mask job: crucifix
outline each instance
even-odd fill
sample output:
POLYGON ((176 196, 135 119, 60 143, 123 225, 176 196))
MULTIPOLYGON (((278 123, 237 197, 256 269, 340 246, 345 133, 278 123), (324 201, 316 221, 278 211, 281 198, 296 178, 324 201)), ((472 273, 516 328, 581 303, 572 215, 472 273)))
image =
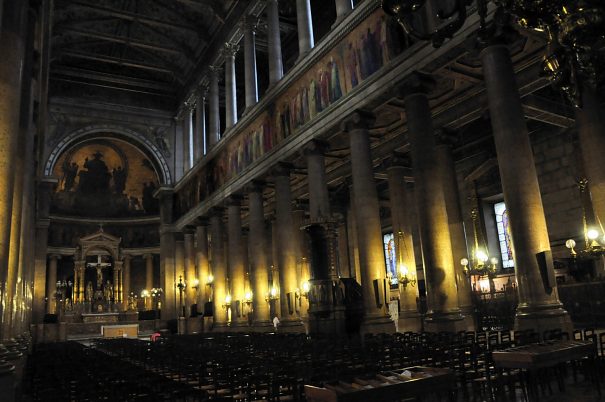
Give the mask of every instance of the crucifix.
POLYGON ((110 267, 112 263, 106 263, 102 262, 102 258, 100 254, 97 257, 97 262, 95 263, 87 263, 87 267, 96 268, 97 272, 97 289, 101 289, 102 285, 103 285, 102 270, 104 268, 110 267))

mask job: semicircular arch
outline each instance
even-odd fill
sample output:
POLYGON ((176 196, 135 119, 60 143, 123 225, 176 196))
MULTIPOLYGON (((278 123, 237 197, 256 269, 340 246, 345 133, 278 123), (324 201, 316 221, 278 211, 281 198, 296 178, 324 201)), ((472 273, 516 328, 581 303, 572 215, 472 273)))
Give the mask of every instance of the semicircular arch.
POLYGON ((61 155, 69 148, 81 141, 96 138, 95 134, 103 134, 100 138, 113 138, 127 140, 134 146, 138 148, 147 155, 151 157, 153 163, 157 168, 162 184, 172 184, 172 178, 168 164, 162 152, 157 145, 140 133, 134 130, 122 126, 114 125, 104 124, 100 125, 87 126, 74 131, 62 138, 55 146, 48 157, 44 169, 44 176, 51 176, 54 168, 61 155))

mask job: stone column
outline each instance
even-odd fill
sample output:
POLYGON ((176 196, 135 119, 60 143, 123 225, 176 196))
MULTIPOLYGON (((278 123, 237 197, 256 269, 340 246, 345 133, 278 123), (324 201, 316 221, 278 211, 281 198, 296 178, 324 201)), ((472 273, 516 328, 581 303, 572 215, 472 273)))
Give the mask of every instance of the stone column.
POLYGON ((385 297, 388 290, 386 282, 386 271, 383 250, 382 232, 379 211, 378 196, 374 179, 374 173, 370 142, 369 129, 374 120, 374 116, 364 111, 356 111, 347 117, 342 124, 342 129, 349 134, 350 144, 354 202, 355 206, 362 290, 363 294, 365 315, 361 329, 361 333, 376 332, 394 332, 393 322, 388 317, 385 297))
POLYGON ((227 283, 227 267, 225 257, 224 238, 222 216, 224 211, 220 208, 215 208, 210 217, 212 254, 212 273, 214 277, 213 285, 214 319, 214 325, 219 328, 227 326, 228 318, 228 314, 227 309, 223 306, 228 292, 227 283))
POLYGON ((432 331, 455 331, 464 329, 458 302, 455 271, 444 192, 442 170, 436 163, 435 141, 431 115, 427 94, 433 82, 430 78, 417 75, 413 75, 404 89, 404 98, 413 167, 420 234, 426 275, 428 312, 426 318, 426 329, 432 331))
POLYGON ((333 26, 335 26, 341 22, 353 9, 353 7, 352 0, 335 0, 337 18, 333 26))
MULTIPOLYGON (((9 307, 11 302, 8 283, 9 269, 9 254, 13 197, 14 173, 14 165, 17 159, 17 150, 21 97, 21 88, 24 70, 26 21, 26 2, 16 1, 10 1, 5 4, 0 35, 0 53, 3 59, 0 65, 0 206, 0 292, 2 299, 0 305, 0 309, 5 306, 10 311, 9 307)), ((3 339, 10 335, 6 320, 3 320, 1 338, 3 339)), ((1 311, 2 315, 5 316, 5 312, 1 311)))
POLYGON ((164 291, 161 313, 162 320, 172 319, 176 318, 177 306, 175 282, 179 279, 175 277, 175 233, 171 231, 171 225, 173 218, 173 189, 169 187, 161 187, 155 194, 159 198, 160 210, 160 286, 164 291))
POLYGON ((185 254, 184 237, 182 233, 178 233, 175 242, 175 281, 171 284, 167 284, 175 289, 178 317, 186 316, 187 308, 187 295, 186 290, 181 293, 178 288, 177 285, 180 279, 186 283, 185 264, 185 254))
POLYGON ((605 222, 605 172, 603 168, 603 158, 602 156, 605 152, 605 110, 599 103, 597 96, 594 90, 585 85, 582 94, 582 107, 575 110, 579 141, 581 149, 582 159, 592 201, 592 206, 595 213, 601 222, 605 222))
POLYGON ((468 256, 463 216, 461 210, 456 171, 452 151, 452 146, 456 138, 442 131, 437 138, 437 144, 435 149, 436 155, 436 164, 441 169, 440 176, 443 181, 443 189, 450 234, 458 297, 458 304, 462 313, 469 318, 467 325, 472 324, 473 305, 471 297, 471 290, 469 281, 464 273, 460 260, 468 256))
POLYGON ((243 326, 247 324, 242 310, 245 291, 245 271, 243 255, 243 249, 241 215, 241 197, 237 196, 232 196, 229 201, 228 206, 228 264, 229 270, 230 292, 232 298, 231 307, 231 314, 233 325, 238 326, 243 326))
POLYGON ((187 308, 186 313, 186 317, 190 317, 190 307, 197 302, 197 292, 199 288, 199 281, 197 284, 197 289, 193 287, 196 286, 195 280, 200 281, 200 278, 196 275, 195 256, 194 241, 195 227, 187 227, 184 231, 184 279, 186 282, 186 304, 187 308))
MULTIPOLYGON (((153 254, 148 253, 142 256, 145 260, 146 271, 145 278, 145 288, 150 294, 153 287, 154 289, 153 280, 153 254)), ((147 310, 152 309, 151 296, 148 296, 145 302, 145 306, 147 310)))
POLYGON ((310 0, 296 0, 298 37, 299 47, 299 60, 303 58, 314 46, 314 40, 312 20, 310 0))
POLYGON ((509 215, 519 296, 515 327, 521 329, 532 328, 541 333, 545 330, 554 328, 571 329, 571 321, 558 298, 548 234, 534 160, 513 68, 508 49, 505 45, 490 45, 482 51, 481 56, 493 132, 504 198, 509 215))
MULTIPOLYGON (((123 261, 115 261, 113 279, 113 290, 114 308, 117 308, 117 305, 123 301, 122 289, 122 285, 123 261)), ((81 294, 81 296, 84 292, 84 273, 82 270, 81 277, 81 283, 83 284, 81 294)))
POLYGON ((56 311, 56 305, 54 302, 54 295, 56 290, 57 274, 57 268, 58 260, 62 256, 55 254, 49 256, 49 261, 47 279, 47 287, 46 296, 48 301, 47 304, 47 312, 53 315, 56 311))
POLYGON ((215 146, 219 142, 221 137, 220 128, 219 92, 219 75, 220 67, 216 66, 210 66, 208 76, 209 74, 209 125, 208 129, 209 145, 207 152, 215 146))
POLYGON ((252 16, 247 16, 243 23, 244 35, 244 52, 245 74, 245 97, 246 111, 255 105, 258 101, 257 69, 256 62, 255 37, 256 33, 256 22, 252 16))
POLYGON ((316 221, 331 218, 329 194, 326 180, 324 155, 327 145, 319 141, 313 140, 305 147, 304 152, 306 159, 308 175, 309 197, 309 212, 311 221, 316 221))
POLYGON ((226 42, 223 52, 225 60, 225 95, 226 131, 236 124, 238 116, 237 115, 237 104, 236 83, 235 60, 235 56, 240 46, 226 42))
POLYGON ((200 283, 197 296, 198 310, 203 313, 204 303, 210 300, 209 286, 208 279, 210 273, 209 268, 208 232, 208 222, 204 219, 200 219, 197 224, 196 231, 196 273, 200 283))
POLYGON ((207 88, 204 87, 199 89, 196 104, 196 119, 194 141, 194 163, 207 153, 207 137, 205 107, 205 103, 207 92, 207 88))
POLYGON ((85 268, 86 260, 78 260, 74 262, 74 273, 75 279, 74 284, 74 288, 76 291, 76 299, 78 303, 84 302, 85 296, 85 278, 84 274, 85 272, 85 268))
POLYGON ((183 159, 184 173, 191 169, 193 165, 192 150, 192 128, 193 130, 192 121, 192 110, 190 105, 186 104, 183 113, 182 123, 183 125, 182 129, 183 137, 182 143, 183 145, 183 159))
POLYGON ((273 85, 279 81, 283 76, 283 67, 281 47, 280 30, 278 4, 278 0, 267 0, 266 13, 267 11, 268 30, 267 34, 268 48, 269 80, 271 85, 273 85))
POLYGON ((279 271, 280 301, 281 319, 285 325, 294 325, 295 313, 294 302, 297 286, 296 269, 297 259, 296 261, 297 251, 296 246, 292 240, 293 234, 292 199, 290 183, 290 167, 284 164, 279 164, 273 171, 275 183, 275 223, 276 227, 275 233, 276 237, 273 241, 278 243, 277 252, 277 264, 274 264, 277 271, 279 271))
POLYGON ((129 307, 128 304, 128 300, 130 296, 131 290, 132 292, 131 285, 131 265, 132 255, 126 254, 123 259, 122 284, 122 290, 124 306, 127 311, 129 307))
POLYGON ((45 312, 49 312, 50 304, 50 298, 46 299, 48 294, 47 271, 47 259, 48 229, 50 222, 48 215, 49 198, 56 181, 49 182, 42 180, 38 185, 38 206, 34 246, 34 285, 32 298, 33 300, 32 322, 36 324, 42 323, 45 312))
MULTIPOLYGON (((395 241, 395 261, 399 276, 405 275, 408 280, 417 280, 416 263, 414 253, 414 244, 411 229, 412 225, 409 210, 411 206, 407 203, 408 199, 405 178, 406 173, 411 173, 407 161, 395 154, 388 162, 387 166, 388 184, 393 233, 395 241), (398 265, 402 264, 404 268, 398 265)), ((400 332, 421 330, 421 318, 418 312, 416 301, 418 296, 417 286, 399 282, 399 289, 400 309, 398 327, 400 332)))
POLYGON ((269 303, 266 302, 265 298, 269 291, 269 263, 267 257, 267 232, 264 214, 263 199, 263 187, 262 183, 254 183, 250 186, 249 199, 249 233, 248 237, 249 243, 250 260, 251 272, 250 272, 253 289, 254 326, 258 328, 271 328, 271 320, 269 308, 269 303))

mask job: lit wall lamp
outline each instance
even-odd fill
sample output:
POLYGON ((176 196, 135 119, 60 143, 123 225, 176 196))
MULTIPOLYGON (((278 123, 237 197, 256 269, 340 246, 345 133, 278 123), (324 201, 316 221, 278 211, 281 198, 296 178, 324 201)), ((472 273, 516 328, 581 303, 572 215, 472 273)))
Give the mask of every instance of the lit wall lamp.
POLYGON ((244 303, 249 309, 253 302, 253 293, 250 291, 246 291, 244 297, 244 303))
POLYGON ((178 283, 176 285, 179 291, 179 298, 181 314, 181 318, 186 316, 185 311, 185 306, 183 302, 183 293, 185 290, 187 285, 186 284, 181 275, 180 274, 178 283))
POLYGON ((227 310, 231 307, 232 299, 231 295, 229 294, 228 293, 225 297, 224 302, 222 305, 222 307, 226 310, 227 310))
POLYGON ((197 279, 193 279, 191 283, 191 287, 197 291, 199 287, 200 283, 199 279, 195 278, 197 279))
POLYGON ((279 298, 279 292, 277 288, 275 286, 271 286, 270 290, 269 291, 266 295, 265 297, 265 301, 269 303, 270 302, 274 300, 278 300, 279 298))

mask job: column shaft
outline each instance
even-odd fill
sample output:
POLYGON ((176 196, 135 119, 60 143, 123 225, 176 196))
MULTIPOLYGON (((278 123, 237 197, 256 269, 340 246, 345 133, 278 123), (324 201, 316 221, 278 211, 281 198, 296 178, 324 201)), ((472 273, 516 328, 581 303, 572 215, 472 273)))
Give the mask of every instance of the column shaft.
POLYGON ((244 52, 245 74, 245 99, 246 109, 250 108, 256 104, 258 100, 257 70, 256 63, 255 38, 255 26, 252 21, 245 21, 244 26, 244 52))
POLYGON ((229 272, 230 292, 232 299, 231 307, 232 315, 232 321, 237 325, 245 325, 246 321, 242 311, 245 289, 245 271, 243 255, 242 227, 241 220, 241 202, 239 198, 232 198, 228 207, 228 260, 229 272))
POLYGON ((179 279, 186 282, 185 265, 185 249, 184 240, 179 239, 177 238, 175 242, 175 279, 174 283, 168 285, 175 288, 177 313, 177 317, 185 316, 187 309, 187 297, 186 290, 181 293, 177 286, 179 279))
MULTIPOLYGON (((186 314, 187 318, 190 314, 190 308, 192 305, 197 303, 197 290, 193 286, 195 285, 194 280, 201 280, 196 274, 194 241, 194 231, 190 229, 184 233, 184 279, 186 282, 186 303, 187 307, 186 314)), ((198 288, 199 290, 199 282, 198 284, 198 288)))
POLYGON ((496 149, 503 193, 508 212, 514 251, 515 268, 518 285, 519 303, 517 310, 516 327, 542 330, 555 327, 560 328, 571 323, 559 300, 555 282, 544 285, 547 279, 542 277, 539 260, 543 251, 545 260, 545 270, 551 278, 554 278, 549 239, 532 150, 516 83, 511 59, 507 47, 503 45, 488 46, 481 54, 492 127, 496 149))
POLYGON ((224 242, 223 225, 221 213, 217 211, 210 218, 211 231, 212 259, 212 273, 214 277, 213 288, 214 286, 214 313, 215 325, 220 326, 226 326, 228 319, 227 311, 223 306, 227 292, 227 267, 225 261, 225 253, 224 242))
POLYGON ((352 0, 335 0, 336 10, 337 17, 334 25, 338 24, 341 21, 352 11, 353 7, 352 0))
POLYGON ((299 43, 299 59, 303 57, 307 53, 314 47, 314 39, 312 21, 310 0, 296 0, 297 14, 298 41, 299 43))
POLYGON ((448 220, 455 273, 459 307, 463 313, 472 314, 473 308, 470 284, 463 271, 463 267, 460 263, 460 260, 468 255, 464 224, 461 208, 455 166, 452 153, 452 145, 445 143, 436 145, 436 163, 441 169, 440 175, 443 181, 443 190, 448 220))
POLYGON ((124 258, 122 276, 122 292, 125 309, 129 309, 128 302, 129 298, 132 291, 131 286, 131 264, 132 256, 128 255, 125 255, 124 258))
POLYGON ((386 272, 383 251, 382 231, 381 227, 378 196, 375 183, 368 127, 373 120, 373 116, 363 112, 355 112, 343 122, 343 129, 349 133, 351 157, 351 166, 353 185, 353 201, 355 206, 360 268, 365 314, 362 331, 390 331, 394 329, 391 321, 387 318, 385 297, 387 293, 386 272))
POLYGON ((192 149, 192 111, 189 107, 184 113, 182 122, 183 126, 182 133, 183 131, 183 158, 184 172, 186 173, 193 166, 192 149))
POLYGON ((224 53, 225 59, 225 87, 226 131, 237 123, 237 104, 236 83, 235 60, 235 55, 237 51, 237 45, 226 44, 224 53))
MULTIPOLYGON (((411 207, 408 203, 408 199, 405 180, 405 174, 406 168, 402 166, 394 165, 387 169, 391 213, 393 233, 395 241, 395 258, 397 269, 401 269, 397 264, 402 263, 407 271, 408 279, 417 278, 416 263, 414 253, 414 244, 411 229, 412 226, 409 211, 411 207)), ((408 284, 404 287, 400 282, 400 315, 402 318, 406 317, 418 317, 416 299, 418 295, 417 288, 408 284)), ((420 328, 400 328, 400 331, 413 330, 417 330, 420 328)))
POLYGON ((427 287, 427 303, 428 307, 427 323, 436 326, 430 329, 454 330, 457 322, 462 319, 458 305, 455 273, 446 205, 440 167, 436 163, 435 142, 428 98, 425 93, 416 92, 404 98, 408 127, 408 133, 410 141, 415 181, 415 191, 420 227, 420 235, 425 268, 425 276, 427 287))
POLYGON ((276 237, 274 241, 279 243, 277 250, 277 261, 276 268, 279 272, 280 296, 280 301, 281 317, 285 320, 294 318, 294 297, 297 286, 296 269, 296 258, 297 254, 296 250, 296 246, 292 240, 293 232, 292 200, 289 173, 281 172, 275 178, 275 190, 276 198, 275 202, 276 226, 276 237))
POLYGON ((208 132, 209 140, 209 146, 208 151, 218 143, 221 137, 220 128, 219 94, 219 80, 218 73, 219 68, 211 65, 209 73, 210 84, 209 85, 209 114, 210 112, 208 132))
POLYGON ((48 301, 47 308, 47 312, 52 314, 56 312, 56 305, 54 302, 54 295, 56 287, 57 277, 57 266, 59 255, 51 255, 49 260, 47 280, 47 294, 46 296, 48 301))
MULTIPOLYGON (((151 289, 154 288, 153 283, 153 254, 145 254, 144 256, 146 269, 145 278, 145 289, 151 293, 151 289)), ((148 296, 145 302, 145 306, 146 310, 152 309, 151 296, 148 296)))
POLYGON ((268 53, 269 77, 270 85, 277 83, 283 76, 283 67, 281 47, 280 30, 278 4, 278 0, 268 0, 266 10, 267 14, 268 26, 267 38, 268 44, 268 53))
POLYGON ((175 288, 176 277, 175 264, 175 234, 169 229, 173 219, 173 192, 171 188, 162 188, 159 190, 160 213, 160 286, 163 290, 163 302, 161 314, 161 319, 166 320, 176 318, 177 304, 175 288))
POLYGON ((322 218, 326 219, 330 217, 330 203, 325 171, 325 166, 323 150, 323 146, 315 142, 313 142, 307 146, 305 152, 308 175, 309 197, 309 211, 311 220, 316 221, 322 218))
POLYGON ((194 158, 195 161, 200 159, 204 155, 207 153, 208 142, 207 141, 206 119, 205 106, 206 96, 205 91, 199 95, 196 105, 196 132, 195 136, 196 144, 194 158))
POLYGON ((203 312, 204 303, 209 300, 210 295, 208 289, 207 282, 208 284, 208 277, 210 273, 209 269, 208 230, 207 222, 198 225, 196 229, 196 267, 197 277, 200 282, 197 301, 199 311, 203 312))
POLYGON ((24 70, 25 47, 26 3, 19 1, 10 1, 5 4, 1 22, 2 28, 0 35, 0 52, 3 56, 3 60, 0 64, 0 207, 0 292, 2 296, 0 308, 4 307, 6 311, 2 311, 2 330, 0 334, 2 339, 10 335, 6 313, 10 314, 10 309, 12 290, 9 282, 9 274, 13 271, 9 266, 9 252, 11 232, 12 209, 13 205, 14 165, 17 158, 17 147, 19 136, 19 121, 21 105, 21 88, 24 70))
POLYGON ((250 256, 251 276, 251 282, 253 285, 253 295, 254 325, 257 326, 269 325, 271 317, 270 318, 269 304, 264 300, 269 291, 269 263, 267 257, 267 232, 264 214, 262 188, 255 188, 249 194, 249 226, 250 230, 248 235, 250 256))

